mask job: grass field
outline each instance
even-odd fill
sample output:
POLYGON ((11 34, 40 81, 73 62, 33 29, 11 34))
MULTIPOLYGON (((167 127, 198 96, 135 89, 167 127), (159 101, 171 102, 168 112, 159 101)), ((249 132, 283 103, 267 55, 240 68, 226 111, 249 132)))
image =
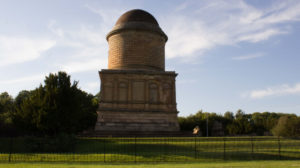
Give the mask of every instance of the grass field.
MULTIPOLYGON (((169 137, 167 138, 83 138, 77 139, 74 147, 68 152, 40 151, 27 145, 28 139, 22 138, 10 139, 0 138, 0 159, 1 163, 10 162, 78 162, 82 163, 87 162, 117 163, 154 162, 196 162, 229 161, 272 160, 300 160, 300 139, 290 139, 270 137, 225 137, 212 138, 194 137, 169 137)), ((46 142, 42 139, 40 145, 46 142)), ((53 146, 47 147, 51 149, 53 146)))
POLYGON ((102 164, 88 163, 84 164, 76 163, 9 163, 11 164, 6 163, 0 164, 0 168, 296 168, 300 167, 300 162, 298 161, 242 161, 238 162, 228 162, 206 163, 171 163, 149 164, 102 164))

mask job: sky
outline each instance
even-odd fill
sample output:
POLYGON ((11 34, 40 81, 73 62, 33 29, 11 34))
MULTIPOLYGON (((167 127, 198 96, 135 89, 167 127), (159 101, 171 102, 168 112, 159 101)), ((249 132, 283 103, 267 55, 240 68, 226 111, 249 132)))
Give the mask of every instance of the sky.
POLYGON ((197 0, 115 0, 111 1, 105 0, 0 0, 0 93, 5 91, 15 97, 21 90, 32 90, 42 84, 46 75, 60 71, 64 71, 71 75, 72 80, 79 81, 79 86, 82 90, 94 94, 100 91, 100 80, 97 72, 102 69, 107 69, 108 59, 108 44, 105 38, 106 34, 110 31, 119 17, 125 12, 132 9, 142 9, 147 11, 155 17, 163 31, 169 36, 166 45, 166 70, 178 72, 176 83, 177 105, 179 116, 186 116, 195 113, 200 110, 222 114, 227 111, 236 112, 239 108, 248 113, 267 111, 271 112, 294 113, 300 116, 300 0, 294 0, 197 0))

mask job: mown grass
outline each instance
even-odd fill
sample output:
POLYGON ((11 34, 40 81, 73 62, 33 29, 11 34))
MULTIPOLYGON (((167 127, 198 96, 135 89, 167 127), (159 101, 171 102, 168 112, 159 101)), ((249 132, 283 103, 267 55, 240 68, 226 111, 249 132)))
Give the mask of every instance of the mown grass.
POLYGON ((232 161, 259 160, 300 160, 300 139, 292 139, 268 137, 225 137, 212 138, 194 137, 169 137, 167 138, 80 138, 76 140, 76 145, 68 152, 61 153, 51 152, 31 151, 26 144, 27 140, 24 138, 17 138, 12 141, 8 138, 4 139, 0 139, 0 161, 5 162, 92 162, 114 163, 137 162, 191 162, 232 161))
POLYGON ((236 161, 234 162, 220 162, 214 163, 216 162, 208 163, 164 163, 152 164, 154 163, 146 164, 139 164, 141 163, 133 164, 119 164, 87 163, 4 163, 0 164, 0 168, 235 168, 233 167, 240 168, 260 168, 258 167, 265 168, 293 168, 300 167, 300 161, 236 161))

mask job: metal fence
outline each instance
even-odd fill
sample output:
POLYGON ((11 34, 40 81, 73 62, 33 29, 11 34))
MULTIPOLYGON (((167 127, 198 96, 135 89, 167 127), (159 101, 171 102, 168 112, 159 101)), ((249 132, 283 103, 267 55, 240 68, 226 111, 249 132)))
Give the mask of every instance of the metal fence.
POLYGON ((18 137, 20 138, 0 138, 0 161, 3 162, 89 162, 164 162, 199 161, 238 160, 300 160, 300 139, 295 138, 263 137, 217 137, 213 138, 195 137, 155 137, 107 138, 77 138, 74 140, 62 140, 42 138, 18 137))

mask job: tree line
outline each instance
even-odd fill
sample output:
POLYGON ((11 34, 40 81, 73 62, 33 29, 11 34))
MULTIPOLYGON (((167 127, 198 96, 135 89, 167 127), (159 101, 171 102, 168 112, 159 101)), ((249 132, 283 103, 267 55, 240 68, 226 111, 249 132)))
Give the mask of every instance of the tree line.
POLYGON ((186 131, 190 131, 199 126, 202 136, 206 136, 208 132, 208 136, 214 135, 214 128, 217 122, 220 126, 219 131, 221 131, 226 135, 232 136, 241 135, 256 135, 260 136, 267 135, 281 136, 290 137, 300 136, 300 117, 294 114, 281 113, 269 112, 255 112, 251 114, 247 114, 239 108, 235 114, 229 111, 225 112, 224 115, 213 113, 200 111, 195 114, 190 115, 186 117, 179 117, 179 124, 182 130, 186 131))
MULTIPOLYGON (((44 84, 30 91, 23 90, 14 98, 6 92, 0 93, 0 136, 6 136, 11 134, 34 135, 46 135, 55 136, 61 134, 76 134, 88 129, 93 129, 96 122, 97 116, 96 111, 98 107, 99 97, 99 93, 96 95, 89 94, 81 90, 78 86, 78 81, 71 82, 70 76, 64 72, 59 72, 54 74, 51 73, 45 77, 44 84)), ((195 114, 184 117, 179 117, 178 119, 181 130, 186 131, 192 131, 195 127, 199 128, 203 136, 207 135, 212 136, 215 132, 216 123, 218 123, 219 131, 223 132, 223 135, 260 135, 293 136, 300 136, 300 117, 294 114, 267 112, 257 112, 250 114, 246 114, 243 110, 239 110, 235 113, 227 111, 222 115, 210 112, 204 112, 201 110, 195 114)))

